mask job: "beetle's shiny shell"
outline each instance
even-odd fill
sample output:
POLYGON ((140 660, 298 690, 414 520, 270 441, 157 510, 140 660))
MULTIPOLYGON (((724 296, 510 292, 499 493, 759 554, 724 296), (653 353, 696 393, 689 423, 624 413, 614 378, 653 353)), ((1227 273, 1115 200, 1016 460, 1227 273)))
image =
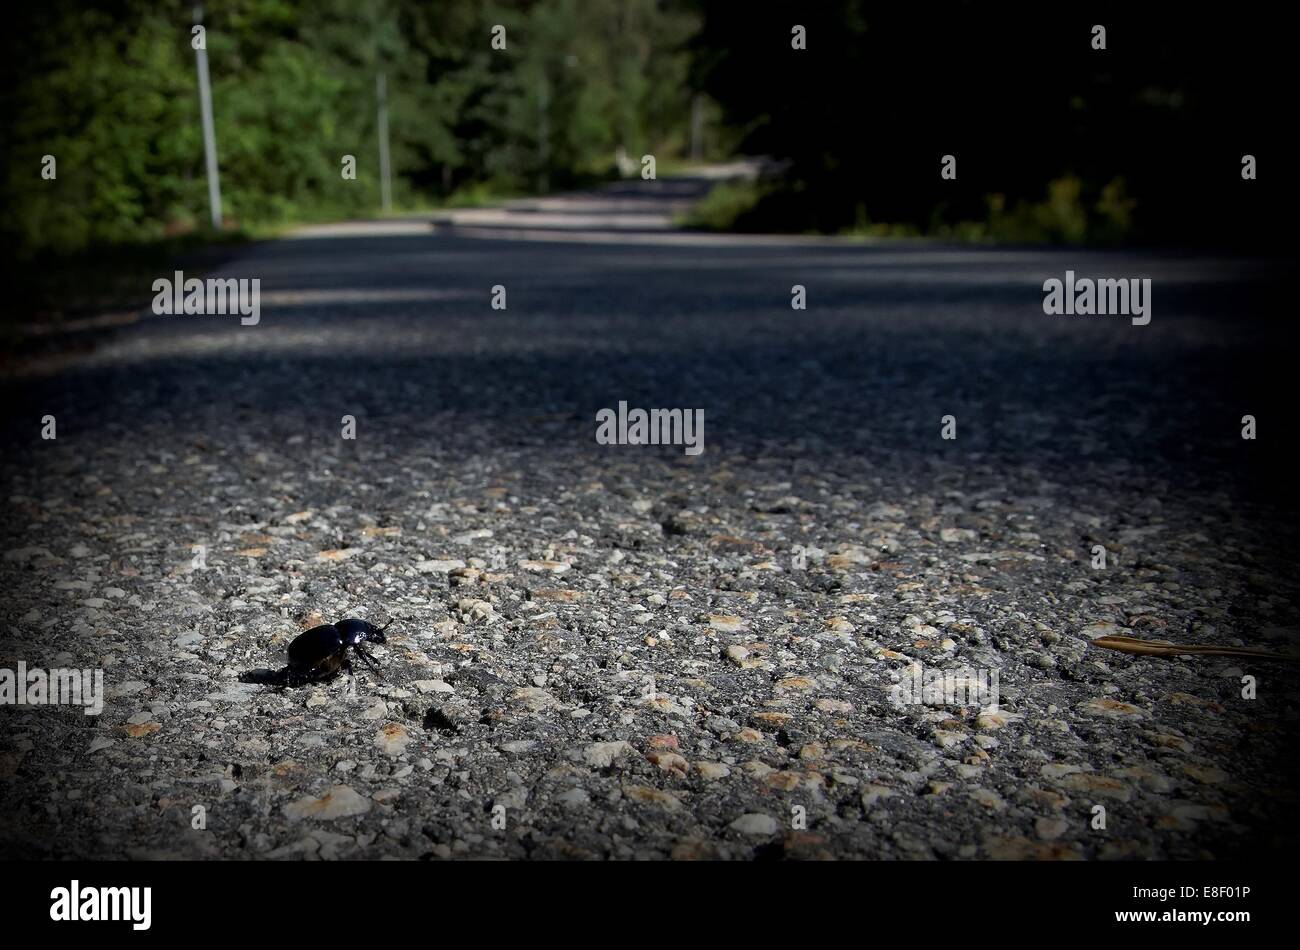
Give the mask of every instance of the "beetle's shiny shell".
POLYGON ((294 639, 288 647, 288 667, 291 675, 315 679, 326 678, 337 674, 342 666, 345 649, 343 636, 334 624, 324 624, 309 629, 294 639))

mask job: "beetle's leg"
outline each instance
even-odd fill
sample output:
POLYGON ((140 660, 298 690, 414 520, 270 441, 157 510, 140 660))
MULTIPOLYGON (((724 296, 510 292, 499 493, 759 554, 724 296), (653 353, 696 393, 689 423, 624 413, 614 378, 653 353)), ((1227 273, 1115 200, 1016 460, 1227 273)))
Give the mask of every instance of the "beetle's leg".
POLYGON ((380 679, 384 678, 382 673, 372 658, 367 655, 360 647, 354 647, 355 652, 380 679))
POLYGON ((342 661, 341 666, 345 676, 345 685, 344 694, 347 699, 355 698, 357 694, 357 680, 349 657, 345 656, 342 661))

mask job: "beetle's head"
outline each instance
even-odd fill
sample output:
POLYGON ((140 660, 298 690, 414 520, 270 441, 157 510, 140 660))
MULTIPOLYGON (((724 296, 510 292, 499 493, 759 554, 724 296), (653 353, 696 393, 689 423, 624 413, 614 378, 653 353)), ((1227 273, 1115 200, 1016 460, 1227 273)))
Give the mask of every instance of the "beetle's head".
POLYGON ((388 624, 381 628, 376 627, 368 622, 363 620, 350 618, 339 622, 335 625, 342 635, 345 643, 349 646, 356 646, 363 642, 386 643, 386 638, 384 632, 388 624))

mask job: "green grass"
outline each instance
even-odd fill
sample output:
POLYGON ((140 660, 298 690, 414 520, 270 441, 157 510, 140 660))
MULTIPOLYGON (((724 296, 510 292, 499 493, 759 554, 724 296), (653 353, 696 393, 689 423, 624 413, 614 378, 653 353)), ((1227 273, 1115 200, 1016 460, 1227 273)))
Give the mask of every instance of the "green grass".
POLYGON ((362 211, 332 208, 298 211, 273 220, 228 220, 226 231, 194 227, 172 237, 145 238, 95 245, 70 252, 48 248, 27 254, 7 255, 3 268, 8 300, 0 315, 0 342, 10 347, 25 335, 23 328, 35 324, 51 328, 82 317, 143 306, 151 298, 151 282, 180 268, 189 276, 203 276, 251 242, 275 239, 303 225, 351 219, 374 220, 492 204, 518 196, 488 182, 463 187, 444 200, 430 200, 408 193, 395 196, 395 206, 390 216, 373 209, 362 211))
POLYGON ((210 270, 251 239, 243 230, 222 233, 198 232, 179 237, 114 244, 67 253, 47 250, 16 260, 11 259, 6 266, 10 305, 4 309, 4 327, 28 321, 55 322, 90 313, 135 306, 150 295, 151 281, 178 268, 196 272, 210 270))
MULTIPOLYGON (((947 221, 938 207, 926 223, 871 221, 864 206, 858 205, 855 223, 832 233, 861 240, 910 239, 928 238, 965 243, 1069 245, 1109 245, 1124 240, 1132 234, 1135 202, 1127 193, 1123 179, 1117 178, 1102 186, 1092 199, 1078 178, 1067 175, 1050 182, 1043 200, 1008 202, 997 193, 986 197, 987 213, 983 219, 947 221)), ((678 223, 686 228, 727 232, 812 233, 798 216, 802 211, 799 188, 759 182, 724 182, 715 186, 690 212, 679 217, 678 223)))
POLYGON ((737 230, 744 217, 758 207, 768 192, 766 187, 755 181, 720 182, 711 188, 704 197, 684 215, 679 216, 676 223, 689 229, 713 231, 726 231, 737 230))

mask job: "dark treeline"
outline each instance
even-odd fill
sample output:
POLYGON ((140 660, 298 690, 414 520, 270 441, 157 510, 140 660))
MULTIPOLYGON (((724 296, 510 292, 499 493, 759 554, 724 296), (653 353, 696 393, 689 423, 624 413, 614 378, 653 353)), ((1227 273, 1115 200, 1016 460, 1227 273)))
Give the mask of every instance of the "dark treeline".
MULTIPOLYGON (((1276 239, 1289 224, 1292 193, 1282 148, 1286 32, 1267 9, 1202 11, 1186 4, 883 3, 854 0, 784 3, 719 0, 443 0, 228 0, 209 3, 205 13, 225 211, 233 223, 253 225, 371 213, 378 206, 375 76, 387 75, 395 200, 399 208, 580 185, 617 175, 616 155, 656 154, 662 173, 690 153, 692 100, 704 103, 708 159, 739 151, 776 158, 780 173, 733 196, 720 224, 753 229, 919 233, 1008 240, 1201 242, 1231 245, 1276 239), (1241 180, 1244 154, 1258 158, 1259 180, 1241 180), (939 178, 943 155, 956 157, 956 180, 939 178), (342 179, 339 162, 356 155, 356 181, 342 179), (1106 50, 1092 48, 1093 25, 1106 26, 1106 50), (492 49, 493 26, 506 27, 506 50, 492 49), (791 48, 794 25, 806 28, 807 49, 791 48)), ((203 228, 208 212, 191 31, 193 5, 177 0, 117 0, 90 6, 51 0, 9 10, 0 71, 0 126, 5 166, 0 182, 0 233, 19 254, 153 239, 203 228), (39 176, 46 154, 57 158, 57 181, 39 176)))
POLYGON ((784 179, 740 224, 831 231, 875 222, 960 235, 959 221, 976 223, 967 233, 1023 240, 1143 240, 1226 244, 1270 240, 1289 227, 1293 193, 1282 145, 1290 90, 1289 36, 1279 7, 1205 8, 1189 3, 1004 3, 947 1, 891 4, 858 0, 826 0, 813 4, 757 0, 742 6, 711 0, 695 45, 697 78, 724 107, 725 121, 746 132, 741 147, 790 160, 784 179), (1242 181, 1242 158, 1247 153, 1259 160, 1259 180, 1242 181), (940 180, 940 159, 947 154, 957 158, 957 180, 940 180), (807 51, 791 49, 791 23, 807 27, 807 51), (1106 50, 1093 49, 1093 26, 1106 26, 1106 50))

